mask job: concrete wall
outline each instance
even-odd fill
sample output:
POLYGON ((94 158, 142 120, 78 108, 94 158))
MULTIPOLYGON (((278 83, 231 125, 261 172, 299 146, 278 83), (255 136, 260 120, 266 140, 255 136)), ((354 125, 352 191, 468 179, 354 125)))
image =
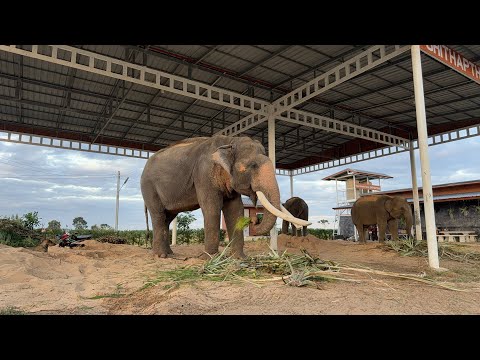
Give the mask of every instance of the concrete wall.
POLYGON ((354 236, 354 226, 352 221, 351 216, 340 216, 339 223, 339 235, 342 235, 346 237, 354 236))
MULTIPOLYGON (((439 202, 434 203, 436 227, 440 230, 446 228, 449 230, 472 230, 476 231, 477 235, 480 235, 480 200, 459 200, 461 201, 439 202), (461 208, 466 208, 468 212, 468 216, 462 213, 461 208), (479 206, 478 211, 475 206, 479 206)), ((421 213, 422 229, 425 233, 425 222, 423 208, 423 204, 421 204, 421 213)))

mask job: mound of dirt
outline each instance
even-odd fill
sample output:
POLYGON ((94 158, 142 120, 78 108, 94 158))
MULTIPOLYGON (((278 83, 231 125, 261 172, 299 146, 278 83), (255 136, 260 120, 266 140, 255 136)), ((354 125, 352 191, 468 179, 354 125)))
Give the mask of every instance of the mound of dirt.
MULTIPOLYGON (((85 248, 50 246, 47 252, 34 251, 30 248, 15 248, 0 244, 0 310, 9 307, 15 307, 25 312, 35 314, 480 314, 477 292, 454 292, 404 280, 370 275, 359 278, 359 282, 338 281, 321 283, 321 288, 286 286, 281 280, 256 284, 240 281, 236 282, 224 281, 217 282, 197 281, 176 286, 163 282, 144 289, 148 282, 158 278, 158 274, 176 268, 204 264, 196 257, 204 251, 203 244, 171 246, 177 258, 155 259, 150 249, 124 244, 101 243, 95 240, 84 240, 85 248)), ((429 270, 426 258, 400 256, 397 252, 386 252, 375 243, 360 244, 341 240, 322 240, 311 235, 304 237, 279 235, 279 250, 283 246, 293 253, 302 248, 324 259, 342 263, 355 263, 375 269, 417 274, 429 270)), ((480 266, 465 264, 444 260, 440 264, 452 270, 441 275, 445 281, 457 281, 456 286, 467 286, 473 289, 480 288, 480 266)), ((245 244, 245 253, 250 256, 270 251, 268 241, 252 241, 245 244)))

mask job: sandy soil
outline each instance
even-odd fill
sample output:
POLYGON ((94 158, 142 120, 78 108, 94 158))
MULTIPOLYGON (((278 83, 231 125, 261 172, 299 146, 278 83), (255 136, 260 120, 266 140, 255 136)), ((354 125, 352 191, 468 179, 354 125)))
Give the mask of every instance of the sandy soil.
MULTIPOLYGON (((165 290, 162 284, 141 290, 142 286, 159 271, 189 264, 201 264, 202 260, 195 257, 203 252, 203 245, 172 246, 176 258, 154 259, 150 250, 130 245, 117 245, 86 240, 83 248, 70 248, 49 247, 46 253, 33 250, 0 245, 0 310, 11 306, 31 314, 480 314, 480 265, 441 260, 441 266, 448 268, 448 272, 434 273, 429 270, 427 259, 416 257, 403 257, 394 252, 388 252, 379 247, 378 242, 362 244, 339 240, 320 240, 310 235, 304 238, 279 235, 279 249, 297 253, 301 247, 325 259, 347 264, 361 264, 373 269, 413 274, 426 273, 455 286, 470 291, 456 292, 412 281, 392 278, 376 275, 364 275, 358 284, 338 281, 319 283, 319 290, 312 287, 292 287, 279 282, 265 283, 260 287, 244 282, 219 282, 201 281, 165 290)), ((269 251, 266 241, 247 242, 245 251, 248 256, 269 251)), ((472 244, 476 251, 480 251, 480 244, 472 244)))

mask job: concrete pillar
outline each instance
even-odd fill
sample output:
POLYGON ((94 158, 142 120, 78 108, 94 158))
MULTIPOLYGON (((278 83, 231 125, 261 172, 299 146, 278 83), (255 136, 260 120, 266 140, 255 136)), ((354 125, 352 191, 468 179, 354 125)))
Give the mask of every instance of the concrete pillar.
POLYGON ((177 218, 176 216, 172 222, 172 245, 176 245, 177 239, 177 218))
POLYGON ((428 149, 428 138, 423 84, 423 80, 420 49, 419 45, 412 45, 411 50, 414 86, 418 139, 418 143, 420 156, 422 179, 422 188, 424 203, 427 242, 429 263, 430 268, 439 269, 438 247, 436 233, 436 226, 435 222, 433 198, 428 149))
MULTIPOLYGON (((269 157, 273 164, 275 170, 276 166, 275 145, 275 116, 270 115, 268 119, 268 151, 269 157)), ((278 246, 277 245, 277 230, 276 225, 271 229, 270 234, 270 246, 273 250, 277 250, 278 246)))
POLYGON ((413 142, 410 142, 410 150, 409 148, 410 156, 410 161, 412 181, 412 187, 414 206, 414 215, 415 237, 417 241, 422 241, 422 234, 421 221, 420 212, 419 197, 416 172, 415 157, 413 146, 413 142))

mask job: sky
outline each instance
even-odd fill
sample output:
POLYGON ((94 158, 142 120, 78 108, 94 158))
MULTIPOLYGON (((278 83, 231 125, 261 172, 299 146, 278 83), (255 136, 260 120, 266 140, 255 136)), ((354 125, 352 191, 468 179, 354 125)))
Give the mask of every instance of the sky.
MULTIPOLYGON (((139 180, 146 160, 126 157, 92 153, 0 141, 0 213, 0 217, 37 211, 43 225, 47 227, 49 220, 58 220, 63 228, 73 229, 72 220, 81 215, 87 222, 88 229, 95 224, 107 224, 113 227, 115 222, 115 212, 117 171, 121 173, 121 185, 128 176, 127 182, 120 191, 119 220, 119 230, 145 229, 145 220, 139 180)), ((382 190, 390 190, 411 187, 409 152, 405 152, 376 159, 369 160, 294 177, 294 195, 303 198, 309 206, 310 220, 314 229, 333 226, 334 212, 332 208, 336 203, 335 182, 320 180, 347 167, 362 170, 389 174, 393 179, 382 180, 382 190), (318 222, 324 218, 330 222, 324 225, 318 222)), ((480 136, 429 147, 432 185, 480 179, 480 136)), ((288 176, 277 176, 282 202, 290 198, 290 180, 288 176)), ((192 212, 196 219, 191 228, 203 228, 203 218, 200 209, 192 212)), ((418 180, 418 186, 422 185, 419 154, 415 150, 418 180)), ((277 219, 277 226, 281 228, 281 219, 277 219)))

